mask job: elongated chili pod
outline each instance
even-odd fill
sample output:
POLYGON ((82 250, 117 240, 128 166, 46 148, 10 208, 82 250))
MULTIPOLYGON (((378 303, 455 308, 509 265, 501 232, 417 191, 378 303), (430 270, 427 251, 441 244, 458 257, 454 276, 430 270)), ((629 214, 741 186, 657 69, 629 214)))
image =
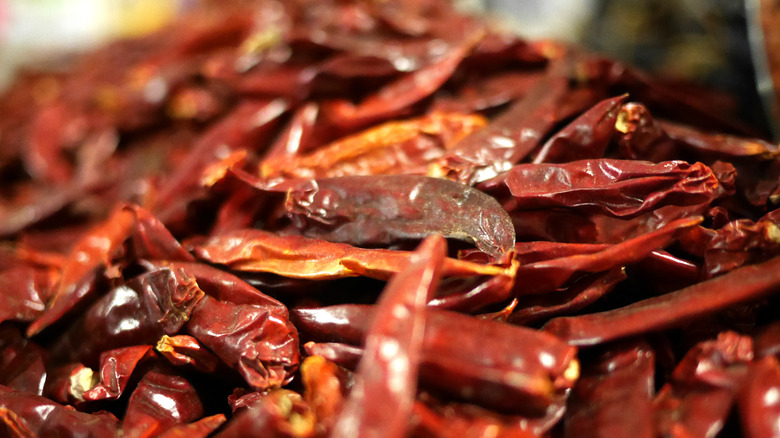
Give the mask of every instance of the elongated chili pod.
POLYGON ((542 329, 566 340, 572 345, 582 346, 600 344, 608 341, 641 333, 660 330, 686 323, 724 309, 735 304, 753 301, 773 293, 780 291, 780 257, 776 257, 764 263, 743 267, 716 278, 693 285, 675 292, 637 302, 614 310, 581 316, 556 318, 547 323, 542 329))
POLYGON ((411 414, 417 388, 417 373, 420 365, 426 324, 426 303, 438 285, 446 252, 446 241, 440 236, 433 236, 426 239, 414 253, 407 266, 388 283, 377 303, 374 316, 365 334, 365 350, 355 375, 355 381, 332 432, 336 436, 387 437, 404 437, 407 432, 406 418, 411 414), (370 402, 381 399, 385 401, 382 405, 370 402))
POLYGON ((452 181, 413 175, 385 175, 381 176, 355 176, 314 180, 308 184, 288 191, 285 208, 296 225, 306 236, 361 246, 389 245, 394 243, 420 239, 433 233, 468 242, 498 259, 514 246, 514 228, 508 215, 494 199, 475 189, 452 181))
POLYGON ((508 170, 540 144, 542 138, 562 115, 556 108, 567 93, 566 78, 561 76, 549 75, 542 80, 526 95, 493 121, 489 126, 468 136, 436 163, 431 166, 429 176, 442 176, 469 185, 474 185, 490 179, 508 170))
POLYGON ((508 211, 563 207, 581 209, 588 212, 595 212, 621 218, 631 218, 666 205, 684 206, 709 203, 718 193, 719 183, 711 168, 699 163, 691 164, 680 161, 658 163, 624 160, 602 159, 592 159, 559 164, 519 164, 502 175, 479 186, 483 190, 496 194, 503 200, 503 205, 508 211), (508 190, 508 196, 501 194, 508 190))
POLYGON ((322 147, 306 155, 288 157, 282 156, 267 159, 260 164, 261 176, 268 178, 280 177, 293 178, 329 178, 342 176, 373 175, 400 173, 415 173, 424 174, 429 163, 440 156, 465 136, 485 126, 486 121, 482 116, 457 113, 436 112, 422 117, 403 121, 391 121, 357 134, 343 138, 322 147))
MULTIPOLYGON (((236 231, 209 238, 204 241, 192 242, 194 254, 200 259, 213 263, 227 265, 232 271, 265 272, 292 278, 324 280, 362 275, 368 277, 386 280, 404 267, 412 253, 408 251, 360 248, 346 244, 330 242, 325 240, 295 235, 281 236, 264 230, 236 230, 236 231)), ((444 275, 464 276, 469 275, 511 275, 511 269, 492 265, 484 265, 447 258, 444 264, 444 275)))
MULTIPOLYGON (((551 404, 557 393, 571 387, 579 375, 579 364, 576 358, 576 350, 555 337, 539 331, 437 309, 429 309, 423 343, 420 378, 427 386, 460 399, 470 400, 501 411, 520 412, 537 415, 551 404), (479 333, 481 336, 461 335, 463 333, 479 333), (454 332, 451 327, 460 327, 454 332)), ((339 305, 322 308, 295 309, 292 314, 295 323, 304 338, 327 342, 336 341, 359 346, 374 313, 372 307, 356 305, 339 305)))
MULTIPOLYGON (((701 217, 679 219, 656 230, 591 253, 577 254, 546 260, 542 260, 521 265, 516 274, 517 281, 515 290, 517 295, 530 294, 551 291, 562 285, 570 278, 578 272, 602 272, 631 263, 636 262, 648 256, 652 251, 660 249, 674 242, 679 235, 697 225, 702 221, 701 217)), ((588 250, 595 249, 592 245, 588 250)))
POLYGON ((82 301, 90 294, 92 289, 86 281, 91 273, 101 265, 108 265, 110 256, 123 242, 129 236, 133 222, 133 214, 123 209, 117 209, 106 221, 89 230, 85 235, 81 236, 69 255, 67 264, 63 266, 60 281, 55 292, 43 314, 30 324, 27 329, 28 337, 36 334, 56 321, 82 301))

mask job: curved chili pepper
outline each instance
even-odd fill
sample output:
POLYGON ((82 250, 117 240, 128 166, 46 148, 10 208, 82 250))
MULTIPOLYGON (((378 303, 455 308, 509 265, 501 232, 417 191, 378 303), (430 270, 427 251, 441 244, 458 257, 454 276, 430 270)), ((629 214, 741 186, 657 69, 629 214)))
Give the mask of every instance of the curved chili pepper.
POLYGON ((549 139, 541 148, 532 161, 534 163, 557 163, 592 158, 599 158, 603 156, 615 131, 615 125, 622 103, 628 97, 624 95, 602 101, 581 115, 549 139))
POLYGON ((411 175, 386 175, 382 176, 354 176, 313 180, 309 183, 288 191, 285 207, 293 221, 304 235, 361 246, 389 245, 399 241, 416 240, 435 232, 449 238, 468 241, 497 259, 510 250, 514 244, 514 229, 507 214, 495 200, 472 188, 450 181, 411 175))

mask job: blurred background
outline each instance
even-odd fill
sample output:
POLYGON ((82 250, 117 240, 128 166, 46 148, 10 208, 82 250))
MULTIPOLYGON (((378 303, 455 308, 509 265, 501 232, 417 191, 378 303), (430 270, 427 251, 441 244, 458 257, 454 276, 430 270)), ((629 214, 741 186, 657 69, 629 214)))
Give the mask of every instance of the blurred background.
MULTIPOLYGON (((636 1, 600 0, 453 0, 465 9, 487 15, 506 28, 533 39, 548 38, 572 42, 672 79, 690 80, 725 92, 737 97, 744 119, 765 129, 766 119, 756 85, 754 66, 749 44, 745 3, 735 0, 648 0, 636 1)), ((0 0, 0 88, 8 86, 15 69, 24 64, 53 64, 67 54, 85 50, 114 38, 137 35, 153 31, 193 4, 195 0, 0 0)))

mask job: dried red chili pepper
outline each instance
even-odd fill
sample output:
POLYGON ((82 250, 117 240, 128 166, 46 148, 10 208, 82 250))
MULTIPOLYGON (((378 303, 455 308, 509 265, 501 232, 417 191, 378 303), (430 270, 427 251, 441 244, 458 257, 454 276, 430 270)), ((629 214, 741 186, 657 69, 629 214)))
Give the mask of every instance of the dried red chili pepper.
POLYGON ((0 385, 0 426, 10 432, 9 436, 13 436, 18 433, 22 436, 53 436, 66 434, 73 436, 86 436, 98 438, 107 438, 116 436, 119 428, 117 419, 111 414, 104 412, 97 412, 93 414, 79 412, 75 410, 51 401, 47 398, 18 391, 0 385))
POLYGON ((583 369, 582 376, 574 387, 564 420, 566 437, 598 437, 635 435, 639 437, 655 437, 654 431, 652 398, 654 394, 654 351, 645 343, 631 343, 627 345, 620 345, 600 354, 588 368, 583 369))
POLYGON ((450 181, 411 175, 388 175, 384 176, 355 176, 312 180, 312 182, 288 191, 285 207, 293 222, 306 236, 361 246, 390 245, 394 243, 420 239, 433 233, 469 242, 499 260, 514 244, 514 229, 508 216, 495 200, 472 188, 450 181))
POLYGON ((406 419, 411 413, 416 391, 416 384, 426 323, 426 303, 440 281, 447 245, 441 236, 434 236, 425 240, 414 253, 407 266, 390 281, 380 297, 370 326, 365 333, 365 349, 355 375, 355 381, 331 432, 337 436, 377 436, 400 437, 406 435, 406 419), (383 398, 385 404, 380 405, 369 402, 383 398))
MULTIPOLYGON (((441 310, 429 309, 423 342, 420 378, 424 385, 460 399, 472 400, 499 410, 538 413, 552 403, 556 393, 570 387, 577 378, 579 371, 574 349, 556 339, 537 331, 441 310), (481 333, 480 337, 462 336, 450 329, 457 326, 465 333, 481 333), (515 342, 521 339, 523 347, 518 349, 515 342)), ((370 307, 353 305, 341 305, 314 309, 295 309, 292 314, 293 320, 305 339, 344 342, 359 346, 374 313, 370 307)))
POLYGON ((259 396, 257 401, 233 417, 214 437, 225 438, 250 436, 303 438, 314 436, 315 418, 310 408, 298 393, 284 389, 277 389, 259 396))
POLYGON ((293 178, 324 178, 344 176, 389 174, 394 173, 425 173, 428 165, 465 136, 485 126, 486 122, 482 116, 459 113, 435 112, 423 117, 397 122, 389 122, 354 135, 343 138, 324 146, 306 155, 291 156, 287 155, 271 156, 263 161, 260 166, 261 176, 268 178, 280 177, 293 178))
MULTIPOLYGON (((510 194, 503 205, 508 211, 558 207, 571 208, 623 218, 631 218, 666 205, 695 205, 709 202, 716 196, 719 183, 711 169, 700 163, 693 164, 677 161, 657 163, 624 160, 594 159, 558 164, 522 164, 514 167, 499 177, 479 185, 480 189, 493 193, 507 190, 510 194)), ((503 198, 503 193, 498 193, 499 197, 503 198)))
POLYGON ((194 387, 184 378, 162 368, 154 368, 145 374, 131 396, 122 423, 122 430, 123 436, 138 438, 157 436, 177 425, 191 422, 203 416, 203 408, 202 403, 194 387))
POLYGON ((154 357, 151 345, 127 347, 107 351, 101 354, 100 359, 99 376, 95 376, 90 370, 86 369, 82 373, 71 376, 71 396, 77 400, 90 401, 119 398, 125 389, 132 374, 141 361, 154 357))
POLYGON ((55 357, 69 362, 82 362, 88 365, 97 365, 99 356, 103 351, 121 347, 141 344, 152 345, 163 335, 167 334, 171 335, 179 332, 190 317, 195 306, 204 298, 204 294, 197 286, 195 280, 183 271, 165 268, 141 275, 114 289, 95 303, 71 326, 57 339, 52 347, 52 352, 55 357), (102 336, 93 336, 98 332, 102 336))
POLYGON ((752 363, 747 373, 746 381, 739 394, 737 405, 743 429, 746 436, 753 437, 771 436, 776 433, 780 411, 779 401, 776 395, 780 388, 780 365, 775 357, 770 356, 752 363))
POLYGON ((628 336, 650 331, 660 330, 689 322, 695 318, 704 316, 727 308, 732 305, 757 300, 780 289, 780 258, 774 258, 766 262, 737 269, 729 273, 662 296, 646 299, 615 310, 581 316, 556 318, 547 323, 543 329, 565 339, 572 345, 593 345, 628 336))
POLYGON ((131 213, 122 209, 117 209, 108 220, 88 231, 75 245, 69 255, 67 264, 63 267, 58 286, 43 314, 27 327, 27 336, 34 335, 59 319, 92 292, 89 276, 99 266, 107 266, 110 262, 110 257, 129 235, 133 222, 133 218, 131 213))
POLYGON ((155 346, 155 350, 159 353, 174 365, 189 365, 199 371, 206 373, 211 373, 217 370, 219 363, 219 359, 194 338, 187 335, 177 335, 172 337, 164 334, 155 346))
POLYGON ((599 158, 603 156, 615 131, 615 125, 622 103, 626 99, 625 95, 602 101, 589 110, 585 112, 549 139, 534 156, 533 163, 558 163, 591 158, 599 158))
POLYGON ((665 435, 677 433, 693 436, 705 436, 717 433, 721 428, 735 400, 738 390, 747 374, 749 362, 753 356, 751 339, 732 332, 718 334, 717 340, 702 342, 689 351, 674 371, 671 382, 667 383, 657 394, 653 406, 657 432, 665 435))
POLYGON ((287 383, 291 380, 299 362, 298 345, 298 337, 295 327, 289 322, 286 308, 278 306, 239 304, 219 300, 205 295, 194 308, 184 329, 228 365, 238 371, 251 387, 260 390, 281 386, 287 383))
MULTIPOLYGON (((266 272, 292 278, 311 279, 333 279, 361 275, 381 279, 388 279, 391 275, 400 271, 411 255, 411 252, 382 249, 368 249, 296 235, 281 236, 261 230, 239 230, 219 236, 214 236, 203 242, 198 242, 193 245, 193 251, 196 256, 211 263, 227 265, 233 271, 266 272)), ((444 275, 511 275, 510 269, 497 266, 476 264, 448 258, 444 264, 444 275)))

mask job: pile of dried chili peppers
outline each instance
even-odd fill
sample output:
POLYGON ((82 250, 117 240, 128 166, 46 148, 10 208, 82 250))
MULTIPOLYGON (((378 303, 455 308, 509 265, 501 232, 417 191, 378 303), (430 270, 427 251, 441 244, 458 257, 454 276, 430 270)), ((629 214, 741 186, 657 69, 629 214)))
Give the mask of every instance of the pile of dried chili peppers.
POLYGON ((53 72, 25 72, 0 100, 0 436, 16 437, 327 437, 652 437, 772 436, 780 420, 780 211, 779 148, 732 119, 730 101, 715 93, 650 77, 630 67, 559 43, 526 41, 454 10, 447 0, 368 1, 364 0, 233 1, 205 4, 153 36, 116 42, 53 72))

